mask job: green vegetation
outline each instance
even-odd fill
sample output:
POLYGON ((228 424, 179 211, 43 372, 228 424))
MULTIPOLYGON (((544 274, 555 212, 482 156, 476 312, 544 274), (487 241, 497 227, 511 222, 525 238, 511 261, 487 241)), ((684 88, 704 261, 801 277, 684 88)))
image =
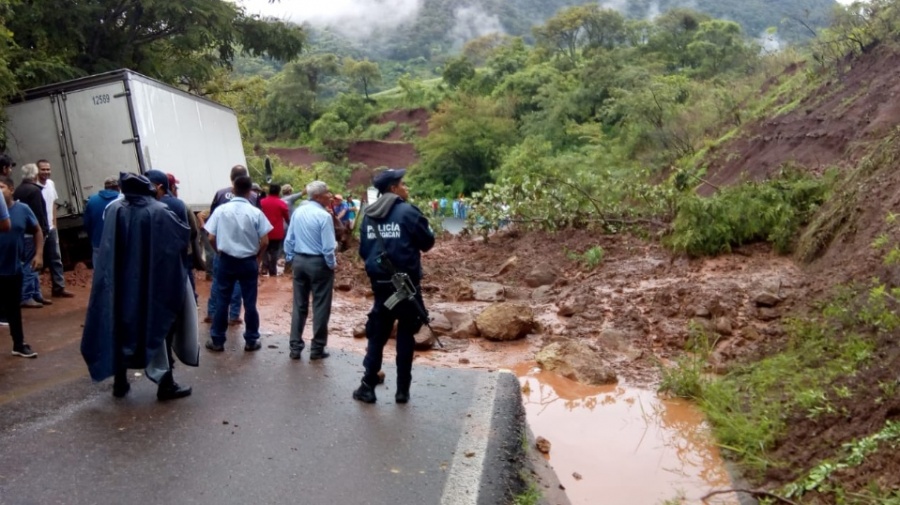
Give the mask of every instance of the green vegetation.
POLYGON ((537 486, 533 482, 529 482, 526 489, 513 497, 513 505, 538 505, 542 499, 542 495, 537 486))
POLYGON ((673 394, 697 400, 708 417, 720 445, 738 458, 748 469, 760 471, 778 462, 769 460, 768 454, 777 439, 784 434, 791 415, 799 413, 808 418, 838 414, 846 417, 847 412, 839 412, 834 401, 854 394, 845 381, 872 364, 873 352, 877 337, 900 328, 900 319, 893 309, 899 290, 889 290, 882 285, 876 285, 861 295, 848 289, 822 307, 817 316, 795 319, 790 322, 786 341, 780 351, 754 363, 735 367, 722 378, 712 378, 702 374, 702 367, 706 360, 705 352, 693 353, 674 366, 665 370, 662 389, 673 394))
POLYGON ((605 250, 600 246, 593 246, 585 251, 584 253, 579 253, 572 251, 567 251, 567 257, 572 260, 580 262, 589 270, 593 270, 602 262, 605 255, 605 250))
POLYGON ((677 214, 673 223, 673 232, 666 240, 674 250, 681 251, 693 256, 714 255, 730 251, 732 247, 758 241, 770 241, 778 252, 784 253, 792 251, 793 240, 801 226, 806 224, 828 195, 829 184, 826 180, 813 178, 796 171, 783 171, 779 177, 758 183, 747 183, 723 189, 708 199, 691 194, 680 199, 677 214))

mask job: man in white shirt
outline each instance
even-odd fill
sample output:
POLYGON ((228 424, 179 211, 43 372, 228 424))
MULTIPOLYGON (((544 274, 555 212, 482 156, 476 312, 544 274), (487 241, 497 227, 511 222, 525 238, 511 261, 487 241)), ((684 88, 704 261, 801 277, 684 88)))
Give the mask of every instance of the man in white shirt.
POLYGON ((46 204, 49 232, 44 242, 44 264, 49 266, 51 272, 52 288, 52 296, 56 298, 67 298, 74 297, 74 294, 66 290, 58 236, 56 202, 58 195, 54 182, 50 179, 51 171, 51 165, 48 160, 42 159, 37 162, 38 170, 38 183, 43 186, 42 194, 46 204))

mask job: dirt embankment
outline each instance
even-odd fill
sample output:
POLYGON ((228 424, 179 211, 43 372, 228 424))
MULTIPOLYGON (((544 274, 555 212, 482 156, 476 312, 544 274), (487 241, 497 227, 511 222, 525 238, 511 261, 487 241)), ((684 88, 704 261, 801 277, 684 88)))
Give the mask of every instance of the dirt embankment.
MULTIPOLYGON (((356 169, 351 176, 347 188, 354 191, 369 186, 374 170, 384 167, 407 167, 418 162, 418 155, 410 137, 425 137, 428 133, 428 111, 423 108, 404 110, 396 110, 385 113, 375 121, 376 125, 393 122, 397 125, 384 140, 364 140, 352 142, 349 146, 346 155, 347 162, 365 167, 356 169)), ((267 153, 276 156, 285 162, 300 167, 304 167, 325 160, 322 156, 312 152, 307 147, 291 148, 269 147, 267 153)))

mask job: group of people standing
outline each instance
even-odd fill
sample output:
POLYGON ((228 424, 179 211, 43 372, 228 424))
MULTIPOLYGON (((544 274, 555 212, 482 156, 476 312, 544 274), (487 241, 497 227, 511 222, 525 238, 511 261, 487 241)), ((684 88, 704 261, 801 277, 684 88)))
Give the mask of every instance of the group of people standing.
MULTIPOLYGON (((182 219, 185 208, 154 170, 143 175, 121 174, 117 182, 123 196, 116 196, 102 211, 101 235, 95 249, 96 265, 81 350, 95 381, 114 376, 113 395, 122 397, 130 390, 125 369, 144 368, 148 377, 159 384, 157 396, 161 401, 191 395, 191 388, 177 385, 172 374, 175 356, 190 367, 199 364, 197 313, 191 275, 190 248, 195 247, 190 219, 182 219)), ((213 273, 208 312, 211 328, 204 348, 213 353, 224 353, 227 327, 235 318, 230 306, 237 291, 244 306, 244 352, 261 350, 257 301, 260 266, 272 276, 281 250, 294 280, 290 338, 290 359, 299 360, 306 345, 302 335, 312 305, 312 332, 308 359, 315 361, 330 357, 327 346, 335 273, 338 267, 336 226, 354 219, 347 214, 358 211, 355 205, 341 206, 343 199, 333 194, 324 181, 312 181, 301 194, 308 199, 290 212, 295 198, 286 198, 278 185, 271 185, 266 198, 255 197, 247 168, 236 165, 231 172, 232 185, 217 192, 207 218, 200 222, 213 250, 213 273)), ((420 287, 422 275, 421 254, 434 246, 434 236, 424 215, 407 201, 409 192, 403 180, 403 168, 377 173, 372 183, 382 195, 363 214, 359 253, 365 262, 375 298, 366 325, 368 344, 364 360, 365 374, 352 398, 374 404, 376 386, 383 359, 383 349, 397 320, 397 403, 406 403, 410 397, 414 336, 424 323, 414 303, 423 304, 420 287), (395 290, 391 277, 399 271, 410 277, 413 298, 388 308, 385 303, 395 290)))
POLYGON ((463 195, 461 193, 458 198, 448 202, 448 198, 433 199, 431 203, 432 216, 444 216, 448 214, 448 204, 454 218, 466 219, 468 212, 468 205, 463 195))
POLYGON ((66 289, 56 218, 58 194, 51 176, 51 163, 44 159, 21 166, 21 182, 17 187, 11 176, 16 163, 7 155, 0 155, 0 181, 9 227, 0 237, 0 280, 2 293, 0 303, 0 325, 9 327, 13 342, 12 355, 33 359, 38 355, 25 341, 21 315, 21 308, 38 309, 53 303, 41 290, 40 273, 45 263, 51 268, 51 297, 56 298, 66 298, 75 296, 66 289))

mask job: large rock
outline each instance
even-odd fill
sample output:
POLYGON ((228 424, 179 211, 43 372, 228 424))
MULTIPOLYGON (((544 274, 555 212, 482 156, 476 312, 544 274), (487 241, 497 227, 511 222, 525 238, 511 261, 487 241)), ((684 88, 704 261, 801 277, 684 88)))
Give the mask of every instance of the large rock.
POLYGON ((447 317, 440 313, 430 314, 431 319, 430 323, 433 330, 439 335, 447 335, 451 333, 453 329, 453 325, 452 324, 447 317))
POLYGON ((451 323, 451 329, 449 335, 453 338, 464 339, 478 336, 479 332, 472 314, 465 312, 453 310, 443 312, 443 316, 451 323))
POLYGON ((525 281, 528 286, 534 288, 553 284, 556 280, 558 276, 557 272, 547 263, 538 263, 525 278, 525 281))
POLYGON ((590 348, 587 344, 574 340, 550 343, 536 354, 536 360, 542 369, 555 372, 565 377, 580 383, 595 385, 609 384, 617 382, 617 377, 615 372, 599 353, 590 348))
POLYGON ((587 304, 584 298, 580 296, 575 297, 570 297, 558 302, 558 309, 557 313, 559 316, 568 317, 584 312, 587 304))
POLYGON ((753 301, 757 307, 774 307, 783 301, 781 297, 771 292, 764 291, 758 293, 753 296, 753 301))
POLYGON ((471 283, 471 288, 474 300, 486 302, 496 302, 505 300, 505 288, 502 284, 490 282, 476 281, 471 283))
POLYGON ((435 342, 435 337, 427 327, 424 324, 419 331, 414 336, 414 350, 431 350, 435 342))
POLYGON ((529 306, 506 302, 489 306, 476 317, 475 323, 480 334, 487 339, 497 341, 506 341, 522 338, 534 330, 535 324, 533 313, 529 306))

